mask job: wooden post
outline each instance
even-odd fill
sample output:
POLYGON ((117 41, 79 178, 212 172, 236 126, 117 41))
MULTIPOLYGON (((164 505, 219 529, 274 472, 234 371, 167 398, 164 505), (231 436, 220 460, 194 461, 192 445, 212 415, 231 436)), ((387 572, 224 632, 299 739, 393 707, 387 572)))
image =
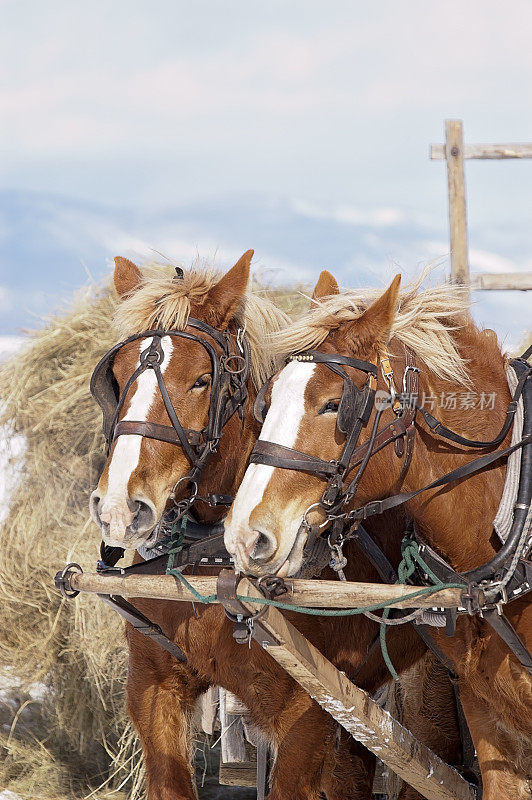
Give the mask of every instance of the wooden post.
MULTIPOLYGON (((459 774, 419 741, 405 728, 372 700, 368 694, 350 682, 344 673, 337 670, 276 608, 269 606, 260 616, 254 636, 269 654, 329 713, 351 734, 428 800, 475 800, 475 790, 459 774), (264 631, 271 637, 270 641, 264 638, 264 631)), ((246 578, 238 586, 240 594, 260 596, 257 589, 246 578)), ((257 608, 247 600, 244 604, 252 612, 257 608)))
POLYGON ((462 120, 446 120, 445 125, 446 138, 445 147, 445 154, 447 167, 449 202, 449 214, 451 257, 451 279, 453 283, 464 286, 464 292, 469 295, 469 272, 467 228, 466 196, 463 151, 463 131, 462 120))

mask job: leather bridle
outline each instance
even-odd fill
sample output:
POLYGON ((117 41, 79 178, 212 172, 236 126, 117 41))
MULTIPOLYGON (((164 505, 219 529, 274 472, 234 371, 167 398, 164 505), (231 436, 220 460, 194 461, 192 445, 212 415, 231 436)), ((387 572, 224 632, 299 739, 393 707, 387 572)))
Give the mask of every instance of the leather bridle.
MULTIPOLYGON (((343 389, 338 408, 337 425, 339 431, 346 436, 340 457, 336 460, 326 460, 280 444, 258 439, 251 454, 250 462, 310 473, 327 479, 327 485, 320 500, 312 508, 320 506, 325 510, 329 521, 337 516, 337 512, 354 498, 359 483, 371 456, 393 441, 397 444, 395 450, 398 457, 405 456, 401 480, 411 460, 416 406, 410 401, 418 397, 418 370, 413 352, 407 347, 406 354, 407 363, 403 383, 404 395, 396 395, 392 372, 387 355, 380 358, 380 364, 391 390, 391 401, 395 414, 395 419, 379 431, 381 415, 388 404, 379 404, 376 413, 370 436, 366 442, 358 444, 362 430, 367 426, 375 404, 378 368, 376 363, 313 350, 288 357, 287 361, 301 361, 322 364, 343 379, 343 389), (343 368, 348 367, 364 372, 367 377, 362 391, 357 387, 343 368), (356 467, 360 467, 350 480, 349 475, 356 467)), ((254 412, 258 421, 263 421, 267 410, 266 395, 271 379, 261 388, 254 405, 254 412)))
POLYGON ((248 396, 247 384, 249 379, 251 364, 249 341, 240 327, 234 334, 228 329, 221 332, 201 320, 189 318, 186 326, 209 336, 221 350, 221 355, 212 343, 203 337, 185 330, 170 330, 154 329, 135 334, 115 345, 98 363, 91 378, 90 390, 103 412, 103 429, 107 444, 108 453, 119 436, 132 434, 170 443, 181 448, 191 463, 191 469, 186 478, 196 489, 202 473, 210 454, 216 450, 226 424, 237 411, 243 420, 243 408, 248 396), (169 337, 197 342, 206 350, 210 358, 212 370, 208 422, 202 430, 184 429, 169 394, 161 368, 165 356, 162 344, 163 337, 169 337), (129 392, 140 376, 148 369, 154 370, 159 391, 172 426, 145 421, 119 420, 119 416, 129 392), (126 344, 147 339, 146 349, 141 351, 138 365, 129 378, 121 392, 113 372, 113 364, 117 354, 126 344))

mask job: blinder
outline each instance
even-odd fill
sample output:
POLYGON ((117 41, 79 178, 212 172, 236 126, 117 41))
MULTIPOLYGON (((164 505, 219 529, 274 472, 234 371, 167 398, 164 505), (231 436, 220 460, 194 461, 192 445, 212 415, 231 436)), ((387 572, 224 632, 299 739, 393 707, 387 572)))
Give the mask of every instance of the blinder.
POLYGON ((266 395, 269 389, 271 382, 271 377, 268 378, 259 391, 256 396, 253 407, 253 415, 256 421, 260 424, 264 424, 267 413, 269 409, 269 405, 266 401, 266 395))
POLYGON ((341 398, 339 404, 337 418, 337 426, 340 432, 346 435, 354 423, 362 400, 362 393, 347 376, 343 381, 343 389, 341 398))

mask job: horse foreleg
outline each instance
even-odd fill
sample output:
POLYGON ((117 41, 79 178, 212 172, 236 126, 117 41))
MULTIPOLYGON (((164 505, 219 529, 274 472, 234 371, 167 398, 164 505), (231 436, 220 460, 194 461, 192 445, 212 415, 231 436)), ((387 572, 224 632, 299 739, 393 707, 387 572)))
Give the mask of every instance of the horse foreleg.
POLYGON ((375 762, 374 757, 364 747, 347 735, 339 736, 338 724, 304 692, 298 690, 275 720, 275 739, 277 743, 277 755, 272 776, 272 789, 268 800, 367 800, 371 799, 375 762))
POLYGON ((175 661, 171 656, 150 642, 146 643, 141 635, 128 629, 130 654, 127 690, 128 710, 140 737, 145 762, 148 800, 197 800, 191 749, 191 721, 197 699, 207 687, 201 684, 191 670, 175 661))
MULTIPOLYGON (((447 763, 454 765, 459 764, 461 759, 461 746, 455 694, 446 669, 432 653, 428 652, 422 659, 401 674, 399 682, 391 687, 392 695, 389 702, 394 703, 396 707, 391 711, 414 736, 438 755, 447 763)), ((421 795, 411 787, 404 783, 399 795, 399 800, 421 800, 421 795)))
POLYGON ((483 800, 532 800, 532 774, 526 774, 520 766, 522 762, 523 750, 526 745, 519 738, 502 729, 497 715, 483 699, 473 692, 465 682, 460 682, 460 696, 477 754, 482 778, 483 800))

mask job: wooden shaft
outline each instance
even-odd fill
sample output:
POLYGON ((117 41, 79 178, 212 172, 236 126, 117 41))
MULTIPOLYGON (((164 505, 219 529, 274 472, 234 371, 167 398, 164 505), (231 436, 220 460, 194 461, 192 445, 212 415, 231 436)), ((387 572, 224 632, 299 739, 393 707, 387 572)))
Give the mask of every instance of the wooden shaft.
MULTIPOLYGON (((497 160, 504 159, 523 159, 532 158, 532 143, 516 143, 512 144, 465 144, 463 148, 463 159, 469 159, 497 160)), ((446 157, 446 146, 441 144, 431 144, 430 157, 433 160, 444 160, 446 157)))
POLYGON ((463 135, 462 122, 458 120, 447 120, 445 124, 446 136, 445 152, 447 164, 451 258, 451 278, 453 283, 464 286, 464 293, 469 294, 469 274, 465 180, 463 158, 463 135))
MULTIPOLYGON (((475 794, 472 788, 460 775, 417 739, 387 712, 375 703, 367 693, 350 682, 344 673, 338 670, 274 607, 268 607, 258 621, 261 627, 277 644, 260 640, 261 630, 257 630, 256 639, 273 658, 345 729, 408 783, 429 800, 474 800, 475 794)), ((258 591, 246 578, 239 583, 243 593, 251 596, 258 591)), ((247 600, 244 604, 249 610, 253 610, 253 604, 247 600)))
MULTIPOLYGON (((392 585, 324 580, 288 579, 285 582, 290 591, 277 599, 292 605, 320 608, 348 608, 379 603, 416 591, 416 587, 404 585, 392 585)), ((71 588, 78 591, 102 594, 112 594, 130 598, 138 597, 191 602, 195 597, 175 577, 164 575, 126 575, 99 573, 72 574, 70 581, 71 588)), ((429 596, 421 596, 411 601, 396 600, 391 607, 398 608, 449 608, 461 605, 461 589, 443 589, 429 596)), ((202 595, 215 595, 217 588, 217 576, 189 576, 186 580, 202 595)), ((242 581, 239 588, 251 583, 242 581)))
POLYGON ((473 273, 471 277, 471 288, 485 290, 519 290, 521 291, 532 290, 532 272, 517 272, 513 273, 501 273, 497 274, 489 273, 473 273))

